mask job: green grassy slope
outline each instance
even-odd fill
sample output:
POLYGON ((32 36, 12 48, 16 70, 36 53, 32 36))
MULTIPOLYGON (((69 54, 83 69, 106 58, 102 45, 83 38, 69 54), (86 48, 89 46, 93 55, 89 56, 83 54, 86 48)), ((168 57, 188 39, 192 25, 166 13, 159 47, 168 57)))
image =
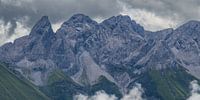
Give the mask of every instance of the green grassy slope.
POLYGON ((76 83, 69 77, 66 75, 60 70, 56 70, 54 71, 50 74, 50 75, 48 79, 48 82, 46 86, 42 87, 41 88, 42 91, 48 96, 54 100, 73 100, 73 96, 77 94, 76 93, 82 90, 83 88, 76 83))
MULTIPOLYGON (((148 100, 186 100, 190 95, 190 90, 189 85, 190 87, 190 82, 194 80, 199 80, 187 73, 187 72, 184 68, 180 67, 168 67, 168 68, 161 70, 150 69, 146 72, 142 74, 142 76, 137 79, 133 84, 136 82, 141 83, 144 90, 144 96, 146 96, 148 100)), ((55 100, 73 100, 73 95, 77 95, 75 94, 80 93, 91 95, 93 95, 98 91, 103 90, 107 93, 116 95, 118 97, 122 97, 122 95, 120 92, 118 87, 113 83, 108 80, 104 77, 103 76, 99 78, 99 81, 95 84, 91 86, 89 86, 83 87, 77 84, 69 77, 62 72, 63 71, 56 70, 49 76, 48 85, 44 87, 43 86, 43 91, 50 97, 55 100)))
POLYGON ((117 85, 114 83, 108 80, 106 77, 102 76, 100 77, 99 78, 98 83, 93 85, 94 86, 91 86, 88 92, 89 95, 94 95, 94 93, 96 93, 98 91, 104 90, 106 93, 111 95, 114 94, 116 96, 121 98, 122 96, 122 95, 117 85))
POLYGON ((190 82, 194 80, 199 80, 197 79, 191 75, 187 73, 185 69, 180 67, 175 67, 177 68, 169 68, 162 70, 150 70, 139 79, 139 82, 142 83, 142 84, 145 89, 145 94, 149 97, 153 97, 158 98, 162 100, 186 100, 186 98, 188 98, 190 94, 190 90, 189 85, 190 87, 190 82))
POLYGON ((98 91, 103 90, 107 93, 110 94, 115 94, 115 95, 120 97, 123 95, 120 92, 118 87, 113 83, 108 80, 104 77, 103 76, 99 78, 99 80, 97 84, 90 86, 81 86, 73 81, 70 77, 68 77, 65 73, 60 70, 54 70, 50 75, 48 79, 48 84, 40 89, 48 96, 54 100, 73 100, 73 96, 78 94, 80 93, 84 94, 93 95, 98 91))
POLYGON ((0 65, 0 100, 49 100, 49 98, 47 97, 41 92, 32 84, 26 80, 25 79, 21 79, 17 77, 10 71, 8 69, 5 65, 1 64, 0 65))

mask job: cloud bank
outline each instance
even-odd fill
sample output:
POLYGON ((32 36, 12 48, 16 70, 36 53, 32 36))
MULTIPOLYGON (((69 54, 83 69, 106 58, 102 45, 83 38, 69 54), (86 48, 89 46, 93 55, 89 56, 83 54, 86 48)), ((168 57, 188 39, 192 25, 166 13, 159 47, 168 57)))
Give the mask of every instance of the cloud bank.
POLYGON ((17 20, 16 21, 16 27, 14 31, 13 30, 13 34, 9 34, 10 29, 12 26, 10 22, 6 23, 4 20, 0 20, 0 45, 2 45, 7 42, 12 42, 17 38, 28 34, 30 30, 30 28, 26 26, 25 26, 24 22, 25 24, 28 19, 25 17, 17 20))
POLYGON ((150 12, 147 10, 143 9, 133 8, 129 5, 125 4, 126 3, 121 2, 121 4, 123 7, 123 11, 120 13, 124 15, 129 15, 132 19, 137 21, 140 24, 147 30, 156 31, 163 29, 170 28, 176 28, 178 23, 178 21, 177 20, 173 20, 173 19, 169 17, 170 18, 165 17, 167 18, 159 16, 152 12, 150 12))
MULTIPOLYGON (((168 19, 169 20, 175 21, 178 25, 178 23, 182 23, 192 19, 200 20, 200 1, 198 0, 175 0, 177 1, 171 0, 0 0, 0 18, 4 20, 6 23, 10 22, 13 26, 14 29, 16 26, 15 20, 22 17, 27 16, 31 19, 31 21, 26 23, 28 26, 32 26, 41 16, 45 15, 49 16, 53 23, 57 23, 59 21, 63 21, 67 19, 71 16, 76 13, 83 13, 95 19, 96 18, 106 19, 107 18, 115 15, 119 15, 120 13, 124 13, 124 5, 126 5, 126 14, 131 15, 131 14, 140 12, 141 13, 136 15, 142 17, 144 17, 145 13, 153 15, 148 19, 151 20, 155 20, 150 23, 153 23, 158 20, 150 19, 151 18, 158 18, 164 20, 166 19, 167 23, 169 23, 168 19)), ((157 26, 163 24, 164 22, 162 23, 157 23, 157 26)), ((149 27, 152 27, 152 24, 149 24, 149 27)), ((145 27, 148 29, 148 26, 145 27)), ((133 18, 135 18, 134 15, 133 18)))
MULTIPOLYGON (((99 91, 97 92, 96 93, 96 94, 92 96, 87 96, 80 94, 81 95, 76 95, 74 98, 74 100, 119 100, 119 98, 118 98, 114 95, 110 95, 106 93, 103 91, 99 91)), ((129 92, 129 93, 124 95, 120 100, 146 100, 146 99, 142 97, 142 95, 144 92, 142 86, 141 88, 141 84, 136 83, 136 84, 129 92)), ((195 80, 191 82, 190 81, 191 95, 187 100, 200 100, 200 87, 198 83, 199 82, 195 80)))
MULTIPOLYGON (((74 100, 119 100, 119 97, 118 99, 115 95, 111 95, 107 94, 103 91, 98 91, 100 92, 96 92, 96 94, 92 96, 87 96, 80 94, 81 95, 76 95, 74 98, 74 100)), ((144 92, 141 86, 141 84, 137 84, 132 88, 133 89, 129 91, 129 93, 124 95, 123 98, 120 99, 121 100, 145 100, 142 96, 143 92, 144 92)))
POLYGON ((191 92, 191 96, 186 100, 200 100, 200 86, 199 86, 197 81, 195 80, 190 83, 191 85, 191 90, 192 88, 191 92))
MULTIPOLYGON (((8 38, 14 38, 13 35, 17 37, 18 36, 23 36, 24 33, 19 33, 16 35, 17 28, 20 29, 18 25, 20 24, 17 22, 25 17, 30 20, 20 23, 25 28, 28 28, 24 30, 29 30, 41 17, 45 15, 49 16, 53 26, 58 27, 58 23, 66 21, 70 17, 74 14, 78 13, 82 13, 87 15, 99 22, 110 17, 115 16, 121 14, 128 15, 137 22, 143 26, 147 30, 155 31, 171 27, 175 28, 180 25, 190 20, 200 20, 200 0, 175 0, 177 1, 171 0, 0 0, 0 17, 1 23, 4 22, 2 27, 2 23, 0 31, 7 36, 1 36, 1 38, 7 38, 0 41, 2 45, 7 40, 11 40, 8 38)), ((57 29, 55 27, 54 31, 57 29)), ((25 33, 27 34, 30 32, 25 33)))

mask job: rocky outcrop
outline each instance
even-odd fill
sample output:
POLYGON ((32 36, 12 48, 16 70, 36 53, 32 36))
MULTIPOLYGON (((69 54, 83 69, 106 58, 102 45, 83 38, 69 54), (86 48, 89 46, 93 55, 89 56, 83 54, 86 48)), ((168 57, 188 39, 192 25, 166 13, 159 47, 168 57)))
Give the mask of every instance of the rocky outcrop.
POLYGON ((54 34, 47 16, 45 16, 34 26, 29 35, 17 39, 12 43, 8 43, 0 47, 0 60, 16 66, 14 68, 24 76, 35 84, 40 86, 44 85, 50 72, 55 69, 60 69, 65 72, 65 74, 70 76, 76 82, 81 85, 86 86, 95 84, 100 76, 103 76, 120 87, 122 91, 127 91, 129 85, 137 79, 138 76, 143 74, 146 70, 153 69, 159 70, 171 67, 176 67, 177 64, 188 69, 190 73, 200 78, 200 72, 199 74, 200 66, 200 22, 195 21, 191 21, 176 29, 168 29, 155 32, 146 31, 142 26, 138 24, 128 16, 123 16, 121 15, 112 17, 99 24, 87 16, 82 14, 76 14, 67 21, 62 24, 61 28, 54 34))

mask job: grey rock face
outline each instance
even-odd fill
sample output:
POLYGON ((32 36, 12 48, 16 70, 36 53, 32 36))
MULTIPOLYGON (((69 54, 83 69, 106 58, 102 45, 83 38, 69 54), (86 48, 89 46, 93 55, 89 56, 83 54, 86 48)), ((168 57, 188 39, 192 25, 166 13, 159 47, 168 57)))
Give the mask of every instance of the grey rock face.
POLYGON ((145 43, 145 41, 143 37, 141 35, 144 31, 142 27, 138 25, 129 18, 131 17, 125 16, 120 16, 122 15, 115 17, 111 17, 111 18, 104 21, 99 25, 99 28, 96 34, 91 35, 86 41, 86 47, 99 63, 107 63, 118 64, 124 62, 124 59, 139 48, 145 43), (139 28, 137 30, 133 28, 134 26, 139 28), (141 33, 137 33, 138 30, 141 33))
POLYGON ((189 22, 183 25, 176 29, 172 35, 167 41, 171 50, 174 54, 176 57, 176 58, 180 60, 181 64, 189 70, 190 70, 191 74, 195 75, 196 77, 200 78, 200 72, 199 74, 200 68, 200 34, 200 22, 196 21, 189 21, 189 22))
POLYGON ((0 59, 5 62, 10 63, 20 68, 15 68, 19 70, 20 70, 21 74, 23 75, 37 85, 43 85, 43 81, 49 72, 53 67, 56 67, 52 61, 50 57, 51 47, 55 40, 55 34, 52 29, 51 26, 50 21, 49 23, 48 17, 45 16, 41 18, 33 28, 31 31, 30 35, 22 37, 17 39, 12 43, 5 44, 5 45, 0 48, 1 55, 0 59), (39 69, 40 70, 35 70, 35 69, 39 69))
POLYGON ((179 64, 189 69, 192 74, 200 78, 200 74, 194 70, 200 70, 200 23, 196 21, 191 21, 176 29, 168 29, 156 32, 145 31, 143 27, 138 24, 127 16, 123 16, 121 15, 112 17, 100 23, 95 22, 87 16, 82 14, 76 14, 67 21, 62 24, 61 28, 54 34, 47 16, 42 18, 33 28, 30 35, 19 38, 14 41, 14 43, 8 43, 0 47, 0 60, 16 66, 15 69, 36 85, 45 85, 49 74, 53 70, 58 68, 62 70, 76 82, 81 85, 93 85, 100 76, 104 76, 112 82, 119 86, 122 92, 126 92, 129 88, 127 87, 138 78, 136 77, 151 68, 156 69, 163 69, 167 67, 174 67, 175 64, 179 64))

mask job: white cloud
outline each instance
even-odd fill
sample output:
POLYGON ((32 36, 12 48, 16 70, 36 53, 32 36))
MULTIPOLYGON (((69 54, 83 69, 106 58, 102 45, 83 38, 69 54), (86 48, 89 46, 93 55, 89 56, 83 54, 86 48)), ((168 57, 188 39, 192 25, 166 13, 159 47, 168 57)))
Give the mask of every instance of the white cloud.
POLYGON ((14 35, 13 33, 10 37, 8 34, 9 30, 11 26, 10 22, 7 23, 7 24, 2 20, 0 20, 0 45, 4 45, 3 44, 8 42, 12 42, 17 38, 21 37, 28 34, 30 32, 30 28, 26 27, 26 26, 25 24, 28 19, 28 17, 23 17, 25 18, 18 19, 16 22, 17 26, 15 30, 14 31, 14 35))
POLYGON ((7 37, 7 33, 8 33, 11 26, 10 22, 6 24, 3 20, 0 20, 0 45, 1 45, 6 41, 7 37))
POLYGON ((33 1, 31 0, 0 0, 0 3, 2 3, 6 5, 10 5, 19 7, 23 5, 25 3, 31 3, 33 1))
POLYGON ((8 32, 10 27, 11 27, 11 24, 9 23, 6 24, 3 20, 0 20, 0 35, 4 35, 3 34, 8 32))
POLYGON ((172 15, 177 17, 175 18, 170 18, 172 17, 167 18, 159 16, 158 16, 154 13, 146 10, 144 9, 132 8, 125 4, 121 2, 121 4, 123 7, 123 11, 120 13, 123 15, 128 15, 134 20, 138 23, 142 25, 147 30, 153 31, 157 31, 162 29, 171 28, 175 28, 179 22, 179 21, 175 19, 178 19, 178 15, 172 15))
POLYGON ((93 19, 95 20, 95 21, 99 23, 101 23, 104 19, 100 17, 97 17, 93 19))
MULTIPOLYGON (((74 98, 74 100, 119 100, 115 95, 111 95, 107 94, 103 91, 98 91, 100 92, 96 92, 96 94, 92 96, 87 96, 80 94, 81 95, 76 95, 74 98)), ((121 100, 144 100, 146 99, 142 98, 143 90, 141 86, 141 84, 136 84, 133 88, 128 94, 125 94, 121 100)))
POLYGON ((191 90, 192 88, 191 92, 191 96, 186 100, 200 100, 200 86, 199 86, 197 81, 195 80, 190 83, 191 85, 191 90))
POLYGON ((141 84, 136 84, 136 85, 129 93, 124 96, 121 100, 144 100, 142 97, 142 93, 144 92, 141 86, 141 84))
POLYGON ((117 97, 113 95, 109 95, 107 94, 103 91, 98 91, 100 92, 95 92, 97 93, 93 96, 89 97, 90 96, 85 96, 81 94, 74 97, 75 100, 117 100, 117 97))
POLYGON ((61 27, 62 23, 63 22, 58 22, 54 24, 52 24, 52 28, 55 33, 60 27, 61 27))

